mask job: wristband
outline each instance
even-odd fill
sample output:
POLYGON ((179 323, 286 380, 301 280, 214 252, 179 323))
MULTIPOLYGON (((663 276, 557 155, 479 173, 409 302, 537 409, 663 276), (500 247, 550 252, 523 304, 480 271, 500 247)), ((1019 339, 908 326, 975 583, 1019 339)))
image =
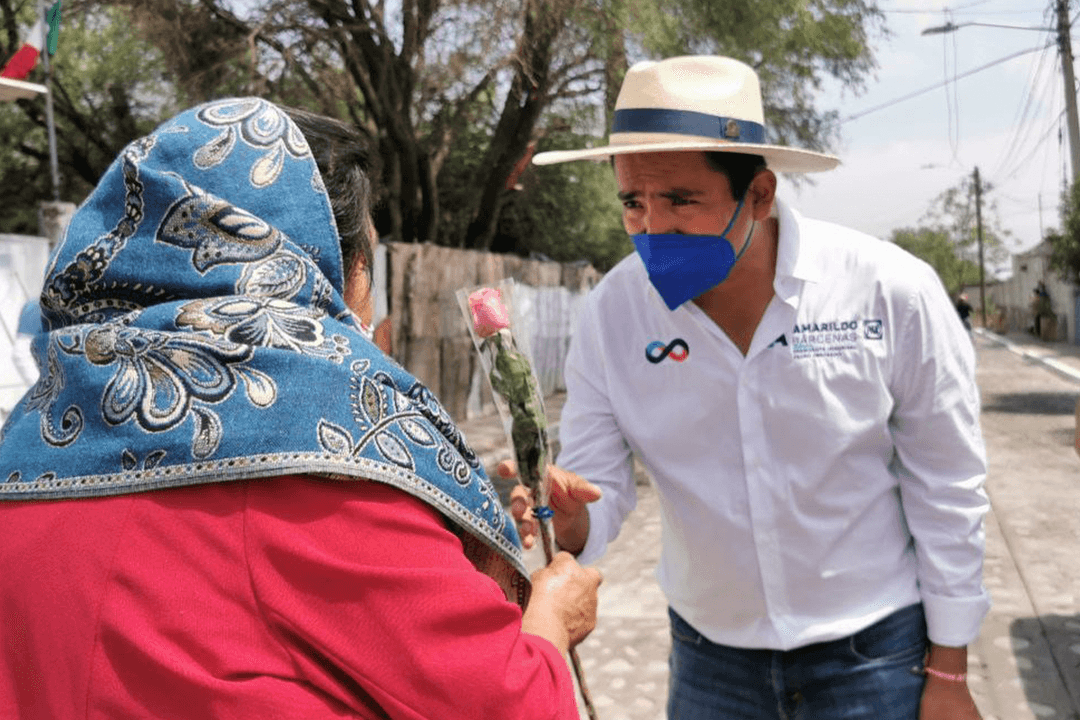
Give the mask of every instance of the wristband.
POLYGON ((941 679, 953 682, 966 682, 967 672, 955 674, 943 672, 928 666, 923 669, 925 674, 941 679))

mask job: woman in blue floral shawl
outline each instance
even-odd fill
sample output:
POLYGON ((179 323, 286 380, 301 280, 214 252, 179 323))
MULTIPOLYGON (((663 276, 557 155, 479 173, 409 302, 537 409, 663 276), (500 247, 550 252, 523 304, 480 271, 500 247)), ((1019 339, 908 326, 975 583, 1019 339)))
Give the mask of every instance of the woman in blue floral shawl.
POLYGON ((599 575, 565 556, 533 576, 531 601, 519 540, 478 460, 430 391, 370 343, 368 294, 372 239, 366 150, 351 127, 254 98, 218 100, 183 113, 125 149, 75 215, 51 260, 41 296, 43 332, 34 339, 34 355, 42 374, 4 425, 0 443, 0 718, 37 718, 577 718, 571 677, 561 654, 592 630, 599 575))

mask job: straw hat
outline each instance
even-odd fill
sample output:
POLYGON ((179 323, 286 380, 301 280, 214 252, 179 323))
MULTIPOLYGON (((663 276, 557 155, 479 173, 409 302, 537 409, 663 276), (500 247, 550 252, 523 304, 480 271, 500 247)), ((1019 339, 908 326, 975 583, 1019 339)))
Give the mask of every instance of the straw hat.
POLYGON ((585 159, 597 159, 619 154, 687 150, 732 152, 764 156, 770 169, 780 172, 813 172, 834 169, 840 160, 830 155, 767 143, 759 80, 752 68, 737 60, 718 56, 685 56, 656 61, 639 62, 628 70, 616 102, 615 116, 608 146, 580 150, 543 152, 534 156, 533 162, 542 165, 585 159))

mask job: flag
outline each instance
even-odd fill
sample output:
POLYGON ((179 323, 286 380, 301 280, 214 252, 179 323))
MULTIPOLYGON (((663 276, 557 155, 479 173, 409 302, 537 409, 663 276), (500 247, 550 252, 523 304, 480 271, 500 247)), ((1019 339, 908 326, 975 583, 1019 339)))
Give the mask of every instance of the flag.
POLYGON ((56 55, 61 18, 61 6, 62 0, 57 0, 49 9, 47 13, 47 18, 49 25, 49 29, 47 37, 48 52, 50 56, 56 55))
POLYGON ((35 66, 44 44, 45 34, 45 27, 42 19, 38 19, 27 35, 22 45, 0 70, 0 77, 18 80, 24 80, 35 66))

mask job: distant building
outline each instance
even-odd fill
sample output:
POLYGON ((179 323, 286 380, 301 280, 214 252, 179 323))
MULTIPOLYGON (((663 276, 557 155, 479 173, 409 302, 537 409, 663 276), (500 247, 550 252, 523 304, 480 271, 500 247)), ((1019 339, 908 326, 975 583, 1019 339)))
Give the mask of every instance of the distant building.
MULTIPOLYGON (((1077 320, 1078 314, 1078 289, 1073 285, 1062 280, 1057 272, 1050 267, 1051 245, 1045 241, 1028 251, 1012 256, 1012 275, 1006 280, 987 285, 987 302, 993 318, 994 309, 1004 313, 1004 327, 996 328, 990 323, 991 329, 997 329, 1003 332, 1024 332, 1033 327, 1034 319, 1032 307, 1036 290, 1042 282, 1049 294, 1051 307, 1057 319, 1054 340, 1078 344, 1077 320)), ((979 309, 979 288, 976 284, 965 289, 975 307, 979 309)))

